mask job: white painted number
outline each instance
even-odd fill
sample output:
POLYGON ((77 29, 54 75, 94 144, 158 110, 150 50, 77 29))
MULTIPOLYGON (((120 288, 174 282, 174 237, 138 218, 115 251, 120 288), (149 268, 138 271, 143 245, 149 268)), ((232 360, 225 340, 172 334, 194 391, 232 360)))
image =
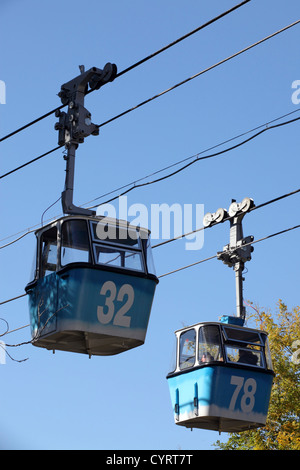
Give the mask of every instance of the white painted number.
POLYGON ((123 301, 125 296, 127 295, 127 300, 119 310, 116 314, 114 321, 114 324, 120 326, 126 327, 130 327, 131 317, 129 316, 125 316, 125 314, 129 311, 133 304, 134 300, 134 291, 131 285, 129 284, 126 284, 122 285, 119 291, 117 298, 118 301, 123 301))
POLYGON ((256 381, 252 378, 248 378, 245 383, 244 386, 244 394, 241 399, 241 406, 242 410, 246 413, 251 412, 253 408, 255 403, 255 399, 254 395, 256 391, 257 387, 257 385, 256 381))
POLYGON ((110 281, 106 281, 103 285, 100 291, 100 295, 105 295, 105 307, 99 306, 97 308, 97 317, 100 323, 104 324, 108 324, 113 320, 113 324, 119 326, 126 327, 130 327, 131 317, 126 315, 132 306, 134 301, 134 291, 133 287, 129 284, 125 284, 121 286, 117 294, 117 288, 114 282, 110 281), (116 300, 121 302, 124 301, 125 296, 127 296, 127 300, 115 314, 115 306, 114 301, 116 300))
POLYGON ((236 387, 232 396, 231 401, 229 407, 230 410, 233 410, 235 406, 237 399, 238 396, 243 384, 244 380, 244 378, 243 377, 235 376, 231 376, 231 379, 230 384, 235 385, 236 387))
POLYGON ((241 398, 241 408, 243 412, 247 413, 251 412, 253 408, 255 403, 255 399, 254 395, 258 386, 254 378, 249 378, 244 382, 244 377, 235 376, 231 376, 230 384, 235 385, 236 387, 232 396, 231 401, 229 407, 230 410, 234 410, 238 396, 243 386, 243 394, 241 398))
POLYGON ((99 322, 103 324, 107 324, 112 320, 114 313, 114 304, 113 302, 116 296, 117 288, 116 290, 116 286, 112 281, 108 281, 103 284, 103 285, 100 291, 100 295, 105 295, 106 297, 105 304, 106 308, 105 310, 103 306, 98 306, 97 311, 97 315, 99 322), (109 295, 106 294, 109 292, 109 295), (103 311, 106 310, 106 313, 103 311))

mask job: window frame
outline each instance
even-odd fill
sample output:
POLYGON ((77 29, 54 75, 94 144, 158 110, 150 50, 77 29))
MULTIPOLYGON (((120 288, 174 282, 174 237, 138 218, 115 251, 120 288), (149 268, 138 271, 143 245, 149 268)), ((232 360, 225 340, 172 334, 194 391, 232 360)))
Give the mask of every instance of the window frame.
MULTIPOLYGON (((90 220, 89 223, 90 236, 94 261, 95 266, 105 266, 110 267, 113 269, 119 269, 123 271, 126 270, 139 273, 148 273, 147 268, 147 264, 145 258, 144 247, 140 235, 139 230, 135 229, 135 233, 137 234, 137 246, 133 246, 113 240, 101 240, 94 235, 94 226, 102 221, 98 221, 90 220), (118 252, 126 252, 134 254, 139 254, 141 263, 141 269, 136 269, 131 267, 125 266, 117 266, 112 264, 106 263, 101 263, 97 262, 96 249, 98 247, 109 248, 114 249, 118 252)), ((134 230, 133 228, 127 227, 123 227, 118 224, 114 225, 118 228, 126 230, 134 230)), ((102 224, 107 225, 114 227, 113 223, 102 224)), ((125 238, 124 242, 127 240, 125 238)))
POLYGON ((141 250, 129 250, 125 248, 125 246, 109 244, 99 243, 94 243, 93 241, 92 247, 93 245, 93 250, 94 262, 96 266, 107 266, 113 268, 115 268, 124 270, 128 270, 136 272, 140 272, 144 273, 145 271, 145 265, 142 252, 141 250), (115 252, 117 256, 117 258, 119 257, 118 253, 122 252, 125 253, 129 253, 135 255, 135 254, 140 256, 141 268, 142 269, 139 269, 127 266, 121 266, 113 264, 110 264, 110 262, 98 262, 97 259, 96 248, 100 247, 111 249, 115 249, 115 252))
POLYGON ((226 343, 225 348, 226 360, 227 364, 232 365, 251 367, 253 367, 261 370, 261 369, 265 370, 266 369, 265 364, 265 359, 263 351, 263 349, 257 349, 253 350, 251 349, 235 343, 226 343), (249 353, 249 352, 255 356, 260 356, 261 360, 260 359, 261 365, 257 364, 253 364, 250 362, 239 360, 234 361, 230 360, 229 356, 229 352, 228 349, 236 349, 238 350, 238 354, 240 354, 240 352, 245 352, 249 353))
POLYGON ((89 264, 94 264, 94 254, 92 249, 91 248, 91 239, 88 221, 86 219, 73 217, 75 218, 70 218, 63 220, 60 221, 58 233, 59 233, 59 248, 58 257, 59 269, 63 269, 70 265, 78 263, 89 264), (79 221, 84 223, 86 228, 87 239, 88 245, 88 253, 90 261, 79 261, 81 260, 75 261, 71 261, 65 264, 63 264, 62 255, 62 249, 64 248, 63 243, 63 228, 65 224, 69 224, 73 222, 77 222, 79 221))
MULTIPOLYGON (((108 245, 112 245, 119 246, 123 248, 128 247, 129 250, 132 250, 143 251, 142 241, 140 235, 139 230, 132 228, 128 227, 124 227, 116 222, 115 226, 113 223, 103 223, 103 225, 109 225, 110 227, 114 227, 114 226, 122 230, 125 230, 134 232, 138 235, 137 238, 138 246, 136 247, 128 245, 125 245, 125 243, 120 242, 113 240, 108 239, 102 240, 95 236, 93 226, 99 224, 97 223, 101 223, 101 219, 98 222, 94 220, 90 220, 89 222, 91 237, 93 243, 108 245)), ((127 238, 123 240, 127 240, 127 238)))
POLYGON ((226 363, 231 366, 245 367, 249 367, 254 368, 260 370, 269 370, 266 363, 265 346, 265 342, 263 341, 261 333, 258 331, 252 331, 246 329, 242 330, 231 325, 221 325, 222 330, 223 334, 223 340, 226 363), (259 353, 260 359, 260 365, 256 364, 252 364, 248 362, 244 361, 230 361, 229 355, 228 348, 238 349, 238 351, 255 352, 255 355, 259 353), (247 340, 233 338, 229 336, 226 330, 239 331, 243 333, 247 334, 247 330, 251 334, 256 334, 260 342, 246 341, 247 340), (253 346, 258 349, 247 348, 247 345, 253 346))
POLYGON ((198 338, 197 329, 192 327, 181 332, 178 337, 178 370, 181 372, 187 370, 189 370, 197 365, 198 359, 197 361, 198 356, 198 352, 197 339, 198 338), (194 354, 195 355, 189 356, 194 358, 193 364, 182 367, 182 363, 183 365, 187 360, 186 358, 185 361, 181 362, 181 361, 183 346, 181 343, 181 340, 183 336, 193 331, 194 333, 195 343, 194 354))
POLYGON ((274 375, 271 354, 269 356, 269 361, 267 356, 269 348, 268 336, 266 332, 249 328, 242 327, 245 331, 249 333, 257 333, 261 343, 256 343, 244 341, 230 341, 226 340, 227 337, 224 333, 224 328, 240 329, 232 325, 219 322, 201 322, 175 331, 176 343, 176 348, 175 369, 168 374, 167 378, 205 367, 216 367, 216 366, 233 368, 250 369, 259 371, 269 373, 274 375), (215 359, 212 361, 204 362, 200 362, 199 353, 199 348, 200 328, 214 325, 218 328, 220 344, 219 359, 215 359), (195 359, 194 364, 184 368, 180 367, 181 346, 180 341, 181 336, 186 332, 192 330, 193 328, 196 333, 196 342, 195 359), (249 352, 253 351, 260 354, 261 360, 261 365, 252 364, 244 362, 237 362, 231 361, 228 357, 226 346, 239 349, 243 349, 249 352), (257 347, 257 349, 246 348, 246 344, 251 344, 257 347))
POLYGON ((41 279, 53 273, 58 271, 59 261, 59 232, 58 228, 56 224, 54 224, 51 226, 44 229, 39 235, 39 237, 37 255, 38 262, 36 264, 37 268, 36 269, 36 279, 41 279), (50 230, 55 230, 56 232, 56 245, 52 245, 57 247, 56 248, 56 259, 55 270, 51 271, 47 274, 46 273, 47 270, 45 268, 45 272, 43 275, 43 247, 44 237, 50 230))
MULTIPOLYGON (((224 361, 224 351, 221 332, 218 324, 203 324, 198 327, 197 340, 197 349, 198 347, 197 355, 197 359, 200 366, 203 366, 207 364, 218 363, 223 363, 224 361), (223 358, 223 360, 213 358, 213 360, 209 361, 202 362, 200 356, 200 335, 201 329, 210 328, 212 327, 218 330, 219 345, 218 343, 219 349, 218 356, 223 358)), ((210 344, 213 345, 213 343, 210 344)), ((208 344, 210 343, 205 343, 208 344)))
POLYGON ((236 343, 234 342, 240 343, 249 344, 257 346, 264 346, 261 335, 259 331, 253 331, 245 329, 246 330, 241 330, 240 328, 236 328, 230 325, 226 326, 222 326, 222 327, 224 334, 224 338, 226 342, 236 343), (246 333, 248 332, 252 334, 256 334, 257 335, 260 342, 259 343, 251 341, 249 341, 228 336, 227 330, 236 331, 243 332, 241 333, 246 333))

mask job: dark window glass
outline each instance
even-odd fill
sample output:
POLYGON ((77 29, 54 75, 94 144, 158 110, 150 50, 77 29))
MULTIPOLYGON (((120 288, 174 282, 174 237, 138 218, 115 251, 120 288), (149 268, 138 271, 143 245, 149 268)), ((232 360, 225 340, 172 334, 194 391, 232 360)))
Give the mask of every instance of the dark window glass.
POLYGON ((198 352, 199 356, 199 364, 215 361, 223 361, 221 346, 220 334, 219 329, 217 325, 208 325, 200 327, 199 332, 199 348, 198 352))
POLYGON ((112 246, 106 245, 102 245, 94 244, 94 250, 96 263, 101 264, 142 271, 143 269, 142 256, 141 252, 131 251, 125 250, 112 246))
POLYGON ((112 225, 100 222, 91 222, 92 230, 92 236, 94 240, 99 242, 103 241, 112 244, 124 245, 128 248, 140 249, 140 240, 139 233, 136 229, 124 227, 117 226, 112 224, 112 225))
POLYGON ((57 265, 57 228, 53 227, 42 234, 41 239, 41 264, 40 277, 46 276, 56 271, 57 265))
POLYGON ((196 344, 196 333, 194 329, 190 329, 190 330, 183 332, 180 337, 180 346, 179 365, 180 369, 184 369, 190 367, 191 367, 195 364, 196 344))
POLYGON ((225 335, 227 340, 230 341, 239 341, 247 343, 258 344, 262 344, 261 338, 259 333, 235 328, 224 327, 225 335))
POLYGON ((68 220, 63 223, 62 229, 61 252, 61 265, 64 266, 70 263, 79 262, 91 262, 91 258, 89 246, 89 241, 86 220, 68 220))

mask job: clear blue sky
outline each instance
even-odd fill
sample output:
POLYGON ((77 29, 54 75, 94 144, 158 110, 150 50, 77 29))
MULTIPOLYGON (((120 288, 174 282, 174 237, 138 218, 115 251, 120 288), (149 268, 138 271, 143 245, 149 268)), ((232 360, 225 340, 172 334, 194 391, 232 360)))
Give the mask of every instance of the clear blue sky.
MULTIPOLYGON (((209 449, 219 437, 216 432, 180 428, 174 424, 166 376, 172 365, 174 331, 182 326, 203 321, 216 321, 221 314, 233 314, 235 310, 234 272, 215 259, 162 279, 157 289, 145 344, 141 347, 114 357, 92 357, 60 352, 55 354, 29 345, 7 350, 16 359, 30 358, 20 364, 6 357, 6 364, 1 364, 0 449, 209 449)), ((291 99, 293 81, 300 80, 299 57, 300 24, 293 28, 101 129, 99 137, 90 136, 78 151, 76 163, 75 203, 80 204, 296 109, 291 99)), ((120 71, 234 5, 232 0, 199 1, 195 0, 112 0, 108 2, 69 0, 0 0, 1 78, 6 84, 6 104, 0 104, 0 136, 5 135, 61 104, 57 95, 61 85, 79 73, 78 65, 103 67, 107 61, 116 63, 120 71)), ((240 148, 217 158, 200 162, 169 180, 130 192, 127 204, 143 203, 149 208, 154 203, 204 204, 205 212, 213 212, 219 207, 228 208, 232 198, 252 197, 257 204, 299 188, 299 126, 298 122, 267 132, 240 148)), ((300 18, 299 1, 252 0, 249 4, 87 97, 86 104, 95 123, 100 123, 158 93, 300 18)), ((2 239, 40 223, 42 212, 59 197, 64 185, 65 167, 62 151, 58 151, 0 181, 1 215, 1 245, 14 238, 2 239)), ((245 298, 273 311, 280 297, 291 307, 299 304, 299 230, 257 244, 245 278, 245 298)), ((1 174, 57 146, 54 115, 0 144, 1 174)), ((0 301, 22 294, 29 278, 35 241, 33 234, 0 251, 1 280, 0 301)), ((203 248, 198 251, 186 251, 184 242, 177 241, 153 251, 158 275, 213 255, 229 242, 229 223, 206 230, 203 248)), ((299 223, 299 199, 297 195, 245 216, 244 234, 260 238, 299 223)), ((27 301, 26 297, 1 306, 1 318, 6 319, 11 330, 29 323, 27 301)), ((30 340, 29 327, 0 338, 11 345, 30 340)), ((46 219, 60 214, 61 206, 57 204, 46 213, 46 219)))

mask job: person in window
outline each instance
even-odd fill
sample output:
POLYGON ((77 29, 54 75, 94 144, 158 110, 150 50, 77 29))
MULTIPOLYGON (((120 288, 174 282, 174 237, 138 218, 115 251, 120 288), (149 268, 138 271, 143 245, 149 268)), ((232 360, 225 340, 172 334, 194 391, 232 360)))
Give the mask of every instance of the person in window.
POLYGON ((210 353, 206 352, 208 353, 203 353, 203 354, 201 358, 201 363, 204 363, 211 362, 215 359, 213 357, 210 353))
POLYGON ((239 350, 239 355, 238 362, 241 362, 247 364, 253 365, 257 365, 258 357, 249 350, 248 351, 243 349, 244 350, 239 350))

